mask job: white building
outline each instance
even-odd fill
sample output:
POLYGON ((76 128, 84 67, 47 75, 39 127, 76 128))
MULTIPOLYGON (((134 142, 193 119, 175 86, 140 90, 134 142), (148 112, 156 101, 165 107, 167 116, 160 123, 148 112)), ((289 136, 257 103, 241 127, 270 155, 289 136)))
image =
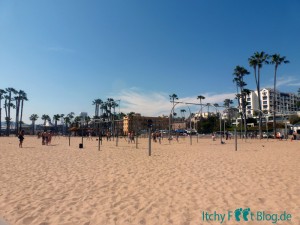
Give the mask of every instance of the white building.
MULTIPOLYGON (((297 102, 300 102, 300 97, 295 94, 291 93, 285 93, 277 91, 276 90, 275 96, 273 89, 269 88, 265 88, 260 91, 261 97, 261 104, 262 110, 264 114, 272 115, 273 113, 274 99, 276 102, 276 110, 277 114, 284 114, 286 115, 295 114, 300 110, 298 105, 297 107, 297 102)), ((246 108, 246 115, 250 117, 252 117, 258 114, 259 105, 258 100, 258 92, 256 91, 252 91, 246 99, 247 103, 246 108)))

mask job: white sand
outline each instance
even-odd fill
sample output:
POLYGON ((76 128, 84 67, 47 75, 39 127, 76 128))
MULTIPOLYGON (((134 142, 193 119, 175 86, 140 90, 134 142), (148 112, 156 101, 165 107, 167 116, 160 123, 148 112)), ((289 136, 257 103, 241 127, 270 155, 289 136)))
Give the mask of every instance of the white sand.
MULTIPOLYGON (((127 225, 143 224, 156 225, 174 224, 183 225, 220 224, 220 222, 203 222, 202 211, 225 213, 229 210, 250 207, 252 212, 262 210, 272 213, 279 213, 286 211, 292 215, 292 222, 282 222, 278 224, 300 224, 300 141, 255 140, 239 141, 239 150, 234 152, 234 140, 228 141, 223 145, 208 139, 193 140, 193 145, 189 145, 189 139, 181 139, 179 143, 164 140, 162 144, 152 142, 152 157, 148 156, 148 146, 147 139, 142 139, 138 150, 134 144, 129 144, 122 138, 117 148, 114 142, 103 141, 101 151, 97 151, 97 141, 88 141, 84 138, 84 150, 77 148, 82 138, 72 138, 70 148, 67 138, 54 139, 51 146, 42 146, 40 138, 25 136, 23 149, 18 149, 18 141, 16 137, 0 137, 0 216, 12 225, 127 225)), ((239 224, 272 224, 271 221, 264 222, 250 221, 239 224)), ((232 220, 223 222, 223 224, 238 224, 232 220)))

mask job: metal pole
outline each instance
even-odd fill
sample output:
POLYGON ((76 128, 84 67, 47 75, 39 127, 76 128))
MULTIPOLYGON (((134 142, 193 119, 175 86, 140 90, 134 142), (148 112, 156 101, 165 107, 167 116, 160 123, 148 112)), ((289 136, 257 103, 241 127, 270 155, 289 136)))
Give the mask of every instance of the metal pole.
POLYGON ((285 137, 286 141, 288 138, 287 135, 288 137, 287 128, 287 121, 285 116, 284 115, 285 123, 285 137))
POLYGON ((151 128, 150 127, 148 132, 149 134, 149 156, 151 156, 151 128))
POLYGON ((116 140, 116 146, 118 146, 118 133, 117 131, 116 140))
POLYGON ((192 145, 192 132, 190 132, 190 145, 192 145))
MULTIPOLYGON (((169 141, 169 145, 171 142, 171 114, 170 112, 169 119, 169 139, 168 137, 169 141)), ((171 111, 172 111, 172 110, 171 109, 171 111)))
POLYGON ((221 114, 219 111, 220 115, 220 143, 222 144, 223 143, 222 140, 222 119, 221 114))
POLYGON ((69 133, 69 147, 70 145, 70 141, 71 133, 69 133))
POLYGON ((136 132, 136 149, 138 149, 138 132, 136 132))
POLYGON ((100 144, 101 136, 101 132, 99 132, 98 136, 99 134, 98 141, 98 151, 100 151, 100 144))
POLYGON ((237 131, 236 127, 234 131, 235 139, 235 151, 237 151, 237 131))
MULTIPOLYGON (((81 127, 82 133, 81 131, 82 139, 82 144, 81 142, 83 148, 83 126, 81 127)), ((82 124, 81 123, 81 125, 82 125, 82 124)))
POLYGON ((199 135, 197 132, 197 142, 198 144, 199 135))
POLYGON ((269 139, 268 130, 268 118, 267 114, 265 114, 266 124, 266 129, 267 137, 267 141, 269 139))

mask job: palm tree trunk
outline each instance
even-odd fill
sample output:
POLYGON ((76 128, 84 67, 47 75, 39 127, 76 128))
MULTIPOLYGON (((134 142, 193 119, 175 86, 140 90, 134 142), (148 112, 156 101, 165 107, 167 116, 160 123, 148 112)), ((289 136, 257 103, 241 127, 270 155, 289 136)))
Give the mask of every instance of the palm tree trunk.
POLYGON ((258 74, 257 85, 258 97, 259 111, 260 109, 259 114, 259 136, 261 140, 262 137, 262 120, 261 109, 262 111, 261 102, 260 86, 260 70, 258 66, 258 74))
POLYGON ((20 122, 20 132, 22 129, 22 123, 23 109, 23 103, 24 105, 23 101, 24 103, 24 99, 22 99, 21 104, 21 109, 20 122))
POLYGON ((276 87, 277 71, 277 65, 275 66, 274 81, 274 93, 273 100, 274 98, 273 105, 273 125, 274 139, 276 136, 276 87))
POLYGON ((2 129, 2 110, 1 97, 3 96, 0 96, 0 136, 2 136, 2 131, 1 133, 2 129))
POLYGON ((9 92, 8 106, 8 110, 7 113, 8 111, 7 118, 7 136, 11 135, 10 134, 10 118, 11 120, 10 115, 11 101, 11 92, 9 92))
POLYGON ((20 100, 19 97, 16 101, 16 125, 15 123, 16 131, 16 136, 17 136, 19 132, 18 127, 19 129, 19 112, 20 106, 19 108, 20 104, 20 100))

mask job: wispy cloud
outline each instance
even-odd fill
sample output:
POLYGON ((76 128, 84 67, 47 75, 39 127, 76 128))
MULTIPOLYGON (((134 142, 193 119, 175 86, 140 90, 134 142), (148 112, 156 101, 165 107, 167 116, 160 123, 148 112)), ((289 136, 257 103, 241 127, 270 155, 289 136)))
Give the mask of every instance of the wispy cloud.
POLYGON ((75 51, 75 50, 67 48, 61 47, 57 47, 58 46, 54 47, 50 47, 46 48, 47 51, 54 52, 69 53, 74 53, 75 51))
MULTIPOLYGON (((170 103, 169 94, 161 92, 144 92, 141 90, 134 88, 131 89, 123 90, 117 95, 113 97, 116 99, 121 99, 121 111, 125 113, 132 112, 140 113, 146 116, 151 116, 168 115, 173 105, 170 103)), ((234 99, 236 93, 223 93, 219 94, 213 93, 203 93, 202 95, 206 97, 201 103, 217 103, 221 105, 223 104, 224 99, 228 98, 230 99, 234 99)), ((197 100, 197 95, 192 97, 187 97, 179 98, 178 102, 179 101, 187 102, 192 103, 199 103, 199 100, 197 100)), ((190 105, 191 111, 196 113, 199 109, 199 106, 194 106, 190 105)), ((183 105, 178 105, 178 109, 184 107, 183 105)))
MULTIPOLYGON (((284 76, 282 77, 278 77, 276 83, 277 88, 280 87, 296 86, 300 86, 300 81, 299 76, 284 76)), ((273 88, 274 84, 272 83, 275 81, 271 80, 270 79, 269 84, 265 85, 268 87, 273 88)))

